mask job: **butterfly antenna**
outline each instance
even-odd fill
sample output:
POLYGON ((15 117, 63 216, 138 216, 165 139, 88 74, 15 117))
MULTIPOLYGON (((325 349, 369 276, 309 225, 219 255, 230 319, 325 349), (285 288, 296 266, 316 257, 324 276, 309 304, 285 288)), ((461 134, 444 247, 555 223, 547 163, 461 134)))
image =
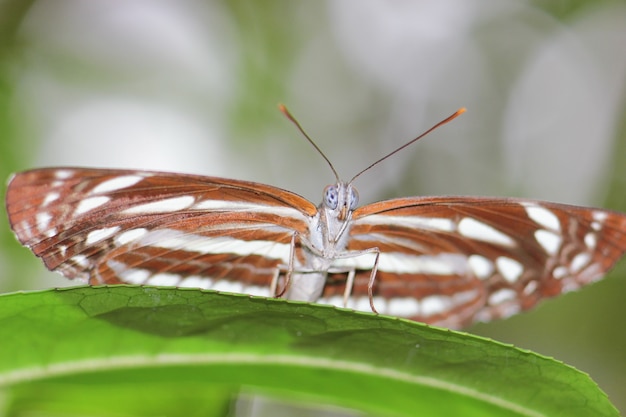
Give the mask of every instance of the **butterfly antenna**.
POLYGON ((439 122, 415 138, 406 143, 393 151, 374 162, 370 165, 358 173, 351 179, 349 183, 351 183, 358 177, 362 174, 378 164, 402 150, 441 126, 451 121, 465 112, 467 108, 461 108, 455 112, 455 113, 443 120, 439 122))
POLYGON ((304 130, 301 126, 299 122, 294 118, 288 110, 285 105, 279 103, 278 107, 281 112, 293 123, 308 141, 326 161, 334 174, 338 183, 340 181, 339 177, 335 169, 330 161, 326 156, 310 137, 304 130))

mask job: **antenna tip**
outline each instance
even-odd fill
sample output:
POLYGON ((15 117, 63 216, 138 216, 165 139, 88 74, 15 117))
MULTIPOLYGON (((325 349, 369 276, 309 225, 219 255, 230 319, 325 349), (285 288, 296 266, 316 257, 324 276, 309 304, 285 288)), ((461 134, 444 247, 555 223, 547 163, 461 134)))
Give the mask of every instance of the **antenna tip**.
POLYGON ((463 107, 459 109, 458 109, 456 113, 458 115, 460 115, 466 112, 468 110, 464 107, 463 107))
POLYGON ((291 121, 295 124, 298 125, 299 125, 297 121, 295 119, 291 114, 285 105, 281 103, 279 103, 278 106, 279 111, 291 121))
POLYGON ((287 108, 284 104, 280 103, 279 102, 278 107, 279 111, 289 118, 291 119, 292 118, 287 108))

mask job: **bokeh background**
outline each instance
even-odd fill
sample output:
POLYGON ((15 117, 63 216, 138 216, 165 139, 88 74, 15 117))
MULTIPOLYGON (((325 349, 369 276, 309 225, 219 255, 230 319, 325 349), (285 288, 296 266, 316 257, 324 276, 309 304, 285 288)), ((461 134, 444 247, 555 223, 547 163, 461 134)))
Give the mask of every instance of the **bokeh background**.
MULTIPOLYGON (((12 171, 56 165, 141 168, 178 171, 259 181, 292 190, 316 202, 333 175, 320 157, 276 109, 276 103, 285 102, 346 179, 463 105, 469 112, 363 176, 357 181, 362 203, 399 196, 456 194, 524 197, 626 210, 626 2, 603 0, 431 0, 349 0, 317 2, 298 0, 234 1, 166 0, 72 0, 38 1, 6 0, 0 2, 0 175, 4 183, 12 171)), ((626 264, 623 260, 607 279, 584 290, 545 303, 532 312, 499 322, 474 326, 470 331, 554 357, 589 373, 624 414, 626 408, 626 264)), ((0 291, 5 292, 77 284, 45 271, 40 262, 13 239, 4 212, 0 216, 0 291)))

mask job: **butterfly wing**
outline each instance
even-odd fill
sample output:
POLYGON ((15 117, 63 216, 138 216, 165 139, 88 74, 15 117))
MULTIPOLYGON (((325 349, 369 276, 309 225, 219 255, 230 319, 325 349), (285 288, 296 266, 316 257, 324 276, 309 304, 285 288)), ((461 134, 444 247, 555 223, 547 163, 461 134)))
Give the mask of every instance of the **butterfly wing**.
POLYGON ((315 205, 297 195, 274 187, 256 183, 191 175, 125 170, 65 168, 46 168, 16 174, 8 185, 6 201, 10 224, 19 241, 40 257, 48 268, 67 277, 87 280, 92 284, 113 284, 122 283, 187 286, 220 289, 269 295, 269 285, 279 265, 288 263, 291 239, 294 232, 307 233, 309 218, 317 212, 315 205))
MULTIPOLYGON (((354 211, 349 250, 358 251, 378 246, 380 255, 374 290, 374 305, 381 312, 454 328, 464 327, 476 321, 486 321, 507 316, 532 307, 540 300, 573 290, 599 279, 616 263, 626 250, 626 215, 610 211, 528 200, 461 197, 436 197, 432 198, 402 198, 364 206, 354 211)), ((367 306, 367 284, 373 259, 370 255, 356 266, 365 269, 357 273, 353 293, 354 305, 367 306)), ((322 300, 328 300, 343 293, 343 288, 338 283, 326 287, 322 300)))

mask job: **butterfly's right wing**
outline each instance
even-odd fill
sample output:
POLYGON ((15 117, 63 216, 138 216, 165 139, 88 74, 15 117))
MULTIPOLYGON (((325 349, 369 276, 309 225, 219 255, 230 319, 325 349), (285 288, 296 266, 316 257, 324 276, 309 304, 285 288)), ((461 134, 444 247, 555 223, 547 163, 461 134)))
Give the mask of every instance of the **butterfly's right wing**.
POLYGON ((307 233, 310 217, 315 215, 316 207, 304 198, 284 190, 261 184, 218 178, 158 172, 122 170, 69 168, 47 168, 18 173, 9 182, 6 201, 10 224, 19 241, 41 258, 48 269, 58 272, 67 277, 87 280, 92 284, 113 284, 120 283, 187 286, 269 295, 269 286, 279 266, 288 263, 293 232, 307 233))

